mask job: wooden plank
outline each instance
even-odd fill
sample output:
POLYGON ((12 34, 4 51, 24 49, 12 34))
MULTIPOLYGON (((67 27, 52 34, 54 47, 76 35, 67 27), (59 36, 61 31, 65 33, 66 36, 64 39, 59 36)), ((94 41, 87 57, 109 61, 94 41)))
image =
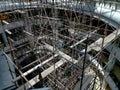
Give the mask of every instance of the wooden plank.
POLYGON ((94 31, 84 36, 83 39, 70 46, 70 48, 72 48, 76 46, 81 43, 87 39, 87 37, 91 37, 93 33, 94 34, 97 30, 94 31))
POLYGON ((44 78, 51 73, 56 69, 62 65, 66 62, 68 62, 64 59, 59 60, 56 64, 55 62, 55 65, 53 65, 41 73, 42 77, 44 78))
MULTIPOLYGON (((67 60, 74 63, 77 63, 77 60, 76 60, 63 52, 59 50, 57 50, 57 53, 67 60)), ((43 44, 45 44, 44 47, 51 51, 55 51, 54 50, 53 46, 50 45, 46 43, 43 44)))
MULTIPOLYGON (((62 56, 64 58, 60 60, 56 63, 54 64, 56 65, 53 65, 47 69, 42 72, 41 74, 43 78, 44 78, 51 73, 56 69, 62 65, 66 62, 70 61, 71 62, 75 63, 79 62, 68 55, 58 50, 57 53, 58 54, 62 56)), ((34 85, 38 82, 39 82, 39 78, 38 80, 39 75, 37 75, 37 76, 30 80, 29 83, 33 86, 34 85)), ((18 88, 17 90, 23 90, 24 89, 24 85, 27 89, 30 88, 30 84, 29 86, 28 82, 18 88)), ((54 49, 51 45, 44 43, 45 44, 44 47, 46 47, 48 50, 53 51, 54 49)))
POLYGON ((10 23, 4 20, 1 21, 5 24, 9 24, 10 23))
POLYGON ((10 36, 12 33, 12 32, 6 29, 5 32, 9 34, 10 36))
MULTIPOLYGON (((37 68, 42 66, 43 65, 47 63, 54 58, 58 56, 58 54, 55 54, 55 55, 44 61, 36 66, 29 70, 22 74, 24 75, 21 76, 25 76, 37 69, 37 68)), ((20 79, 22 77, 20 76, 16 77, 16 78, 11 81, 14 82, 20 79)))
MULTIPOLYGON (((62 65, 67 61, 63 59, 62 59, 60 60, 56 63, 54 64, 56 65, 53 65, 47 69, 42 72, 41 74, 43 78, 44 78, 51 73, 56 69, 62 65)), ((32 87, 28 84, 30 83, 32 86, 36 84, 38 81, 39 83, 39 75, 37 75, 37 76, 30 80, 29 79, 29 83, 28 82, 16 89, 17 90, 24 90, 24 88, 25 86, 27 90, 29 88, 32 87)))
MULTIPOLYGON (((104 43, 102 38, 101 38, 96 41, 90 45, 88 46, 87 51, 88 52, 92 50, 93 49, 96 51, 100 51, 102 46, 102 42, 103 44, 103 46, 104 48, 109 45, 110 42, 114 40, 114 39, 120 35, 120 30, 115 30, 115 31, 104 38, 104 43)), ((84 52, 86 50, 84 49, 81 51, 84 52)))

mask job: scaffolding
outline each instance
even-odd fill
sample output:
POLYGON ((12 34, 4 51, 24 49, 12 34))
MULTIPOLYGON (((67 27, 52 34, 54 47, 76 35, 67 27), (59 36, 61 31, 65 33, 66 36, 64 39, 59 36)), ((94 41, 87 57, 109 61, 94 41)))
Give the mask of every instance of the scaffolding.
POLYGON ((105 69, 109 63, 108 61, 103 61, 106 54, 110 54, 104 49, 109 45, 113 44, 115 40, 119 37, 120 33, 119 26, 120 26, 118 22, 113 21, 115 13, 113 16, 114 11, 118 9, 119 3, 111 2, 106 2, 83 0, 12 0, 8 1, 2 1, 3 5, 0 5, 0 19, 2 24, 0 27, 0 31, 4 32, 5 36, 6 36, 9 49, 1 48, 2 53, 14 67, 15 71, 13 73, 9 66, 9 71, 17 76, 11 81, 16 85, 16 90, 23 90, 37 88, 49 87, 53 90, 104 90, 105 88, 103 84, 104 80, 106 81, 111 89, 117 90, 119 89, 110 76, 108 72, 105 71, 105 69), (108 14, 104 14, 110 7, 111 9, 108 14), (12 56, 12 59, 7 55, 9 52, 12 56))

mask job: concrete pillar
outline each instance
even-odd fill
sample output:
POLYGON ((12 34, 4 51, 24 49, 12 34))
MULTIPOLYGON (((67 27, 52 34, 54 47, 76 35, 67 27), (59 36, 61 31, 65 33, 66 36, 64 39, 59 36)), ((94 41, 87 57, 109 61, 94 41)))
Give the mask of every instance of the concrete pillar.
MULTIPOLYGON (((32 24, 30 20, 26 19, 25 22, 25 31, 26 31, 32 34, 32 24), (28 21, 27 22, 27 20, 28 20, 28 21)), ((33 40, 31 44, 30 42, 30 46, 33 47, 34 47, 34 42, 33 40)), ((28 40, 31 42, 32 39, 28 40)), ((28 36, 28 38, 29 38, 29 37, 28 36)))
POLYGON ((116 58, 111 54, 110 53, 109 60, 106 70, 109 72, 111 71, 114 66, 116 62, 116 58))
MULTIPOLYGON (((8 44, 7 38, 4 31, 2 30, 4 29, 0 29, 0 35, 1 33, 5 44, 5 45, 9 45, 8 44)), ((2 26, 2 20, 0 20, 0 26, 2 26)))
POLYGON ((29 16, 28 11, 30 10, 26 11, 25 11, 24 15, 25 19, 24 17, 25 21, 24 24, 25 22, 25 30, 30 33, 32 32, 31 27, 32 24, 30 19, 29 16))
POLYGON ((30 20, 26 19, 25 22, 25 29, 26 31, 31 33, 32 32, 31 28, 31 24, 30 20), (27 20, 28 20, 28 21, 27 22, 27 20))
POLYGON ((4 31, 2 34, 2 36, 6 45, 7 46, 8 46, 8 42, 7 37, 4 31))

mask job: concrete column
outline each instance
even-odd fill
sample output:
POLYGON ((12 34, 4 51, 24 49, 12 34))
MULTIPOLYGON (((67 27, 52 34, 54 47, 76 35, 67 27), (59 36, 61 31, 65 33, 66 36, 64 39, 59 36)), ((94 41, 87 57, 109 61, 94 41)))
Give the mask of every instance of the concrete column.
POLYGON ((29 16, 28 11, 30 10, 26 11, 25 11, 24 15, 25 19, 24 17, 25 21, 24 24, 25 22, 25 29, 26 31, 31 33, 32 32, 31 27, 32 24, 30 19, 29 16))
POLYGON ((8 42, 7 37, 4 31, 2 34, 2 36, 6 45, 7 46, 8 46, 8 42))
POLYGON ((116 60, 116 58, 111 54, 110 53, 109 60, 106 70, 109 72, 111 71, 115 64, 116 60))
POLYGON ((5 46, 4 50, 6 50, 10 47, 9 46, 6 34, 5 35, 5 31, 2 31, 2 34, 1 32, 3 40, 5 44, 5 46))
MULTIPOLYGON (((31 27, 32 29, 32 24, 30 20, 26 19, 25 22, 25 31, 26 31, 32 34, 32 30, 31 27)), ((33 42, 29 45, 32 47, 34 47, 34 41, 32 41, 33 42)), ((31 43, 31 39, 29 40, 31 43)), ((29 38, 29 37, 28 36, 28 38, 29 38)))
MULTIPOLYGON (((6 35, 3 29, 0 29, 0 34, 2 34, 3 39, 6 46, 8 46, 8 43, 6 35)), ((0 20, 0 26, 2 26, 2 20, 0 20)))
POLYGON ((29 19, 28 22, 26 18, 25 23, 25 29, 26 31, 31 33, 32 32, 31 27, 31 23, 29 19))

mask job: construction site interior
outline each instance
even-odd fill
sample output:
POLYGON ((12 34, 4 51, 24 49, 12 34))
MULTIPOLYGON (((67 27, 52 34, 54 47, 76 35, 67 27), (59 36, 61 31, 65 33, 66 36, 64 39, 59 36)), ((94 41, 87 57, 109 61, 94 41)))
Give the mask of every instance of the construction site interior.
POLYGON ((120 5, 119 0, 58 0, 0 0, 0 90, 120 90, 120 36, 120 5))

